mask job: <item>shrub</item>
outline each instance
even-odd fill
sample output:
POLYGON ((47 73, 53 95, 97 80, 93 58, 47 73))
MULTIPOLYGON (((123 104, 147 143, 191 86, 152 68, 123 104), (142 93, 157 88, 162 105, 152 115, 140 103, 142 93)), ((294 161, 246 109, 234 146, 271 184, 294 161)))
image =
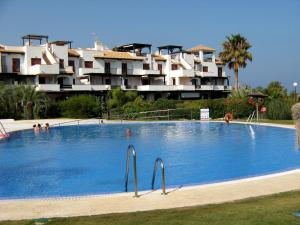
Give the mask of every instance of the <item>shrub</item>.
POLYGON ((176 108, 176 104, 174 100, 169 100, 165 98, 161 98, 156 101, 150 102, 152 103, 151 106, 152 109, 155 110, 172 109, 176 108))
POLYGON ((253 106, 249 104, 248 103, 248 99, 245 97, 241 98, 235 97, 231 97, 225 100, 225 108, 226 112, 229 112, 233 114, 234 118, 243 118, 247 117, 255 110, 253 106))
POLYGON ((279 120, 288 120, 292 118, 291 111, 291 107, 293 103, 292 100, 288 99, 274 99, 268 102, 267 103, 267 115, 268 119, 279 120))
POLYGON ((70 98, 59 103, 59 107, 61 108, 61 115, 65 117, 74 118, 89 118, 98 117, 101 113, 101 104, 100 100, 96 97, 91 95, 80 95, 71 97, 70 98))

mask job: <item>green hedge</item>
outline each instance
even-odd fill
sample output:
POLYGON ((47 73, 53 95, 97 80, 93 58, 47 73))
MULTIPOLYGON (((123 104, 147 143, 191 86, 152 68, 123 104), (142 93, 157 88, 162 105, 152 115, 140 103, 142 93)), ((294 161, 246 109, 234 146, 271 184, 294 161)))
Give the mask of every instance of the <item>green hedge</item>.
POLYGON ((89 118, 98 117, 102 114, 101 105, 100 99, 96 97, 91 95, 79 95, 77 96, 73 96, 66 100, 60 102, 59 105, 60 110, 63 117, 76 118, 89 118))

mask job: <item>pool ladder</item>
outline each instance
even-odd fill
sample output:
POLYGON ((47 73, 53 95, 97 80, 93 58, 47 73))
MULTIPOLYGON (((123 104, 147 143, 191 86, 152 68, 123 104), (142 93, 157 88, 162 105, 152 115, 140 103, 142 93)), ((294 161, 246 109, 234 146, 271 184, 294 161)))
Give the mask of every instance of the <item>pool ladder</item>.
POLYGON ((125 192, 129 191, 128 190, 128 182, 129 166, 130 158, 131 152, 133 156, 133 160, 134 176, 134 185, 135 197, 138 197, 138 180, 137 175, 136 158, 136 151, 133 145, 129 145, 127 151, 126 167, 125 182, 125 192))
MULTIPOLYGON (((127 151, 126 167, 125 180, 125 192, 129 191, 128 190, 128 182, 129 168, 130 156, 132 153, 133 157, 133 161, 134 177, 134 187, 135 197, 138 197, 138 183, 137 170, 136 155, 136 151, 133 145, 132 144, 128 146, 127 151)), ((155 161, 151 185, 151 189, 154 190, 154 187, 155 179, 157 172, 157 168, 158 164, 160 164, 162 175, 162 192, 165 196, 166 192, 165 177, 165 169, 163 160, 161 158, 157 158, 155 161)))

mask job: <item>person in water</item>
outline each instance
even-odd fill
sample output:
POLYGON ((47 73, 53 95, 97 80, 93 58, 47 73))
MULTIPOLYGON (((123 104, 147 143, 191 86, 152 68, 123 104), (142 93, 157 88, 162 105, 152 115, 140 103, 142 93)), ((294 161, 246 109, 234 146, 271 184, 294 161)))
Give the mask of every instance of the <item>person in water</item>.
POLYGON ((126 136, 132 136, 132 130, 129 128, 127 128, 126 131, 126 136))
POLYGON ((41 124, 38 124, 37 127, 38 131, 41 131, 42 129, 41 124))
POLYGON ((48 131, 49 129, 49 123, 46 123, 45 126, 45 131, 48 131))
POLYGON ((40 130, 39 125, 38 127, 39 123, 38 125, 34 124, 33 126, 33 130, 36 132, 39 132, 40 130))

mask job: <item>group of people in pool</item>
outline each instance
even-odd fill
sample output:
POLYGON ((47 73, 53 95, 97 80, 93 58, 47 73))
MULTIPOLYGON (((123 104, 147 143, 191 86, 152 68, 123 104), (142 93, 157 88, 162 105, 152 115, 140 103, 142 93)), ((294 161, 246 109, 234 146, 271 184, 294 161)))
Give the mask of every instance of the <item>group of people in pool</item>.
MULTIPOLYGON (((42 126, 40 125, 42 124, 36 124, 38 125, 34 124, 33 127, 33 129, 35 132, 39 132, 43 130, 42 126)), ((47 131, 48 131, 50 126, 49 127, 49 123, 46 123, 44 127, 44 130, 47 131)))

